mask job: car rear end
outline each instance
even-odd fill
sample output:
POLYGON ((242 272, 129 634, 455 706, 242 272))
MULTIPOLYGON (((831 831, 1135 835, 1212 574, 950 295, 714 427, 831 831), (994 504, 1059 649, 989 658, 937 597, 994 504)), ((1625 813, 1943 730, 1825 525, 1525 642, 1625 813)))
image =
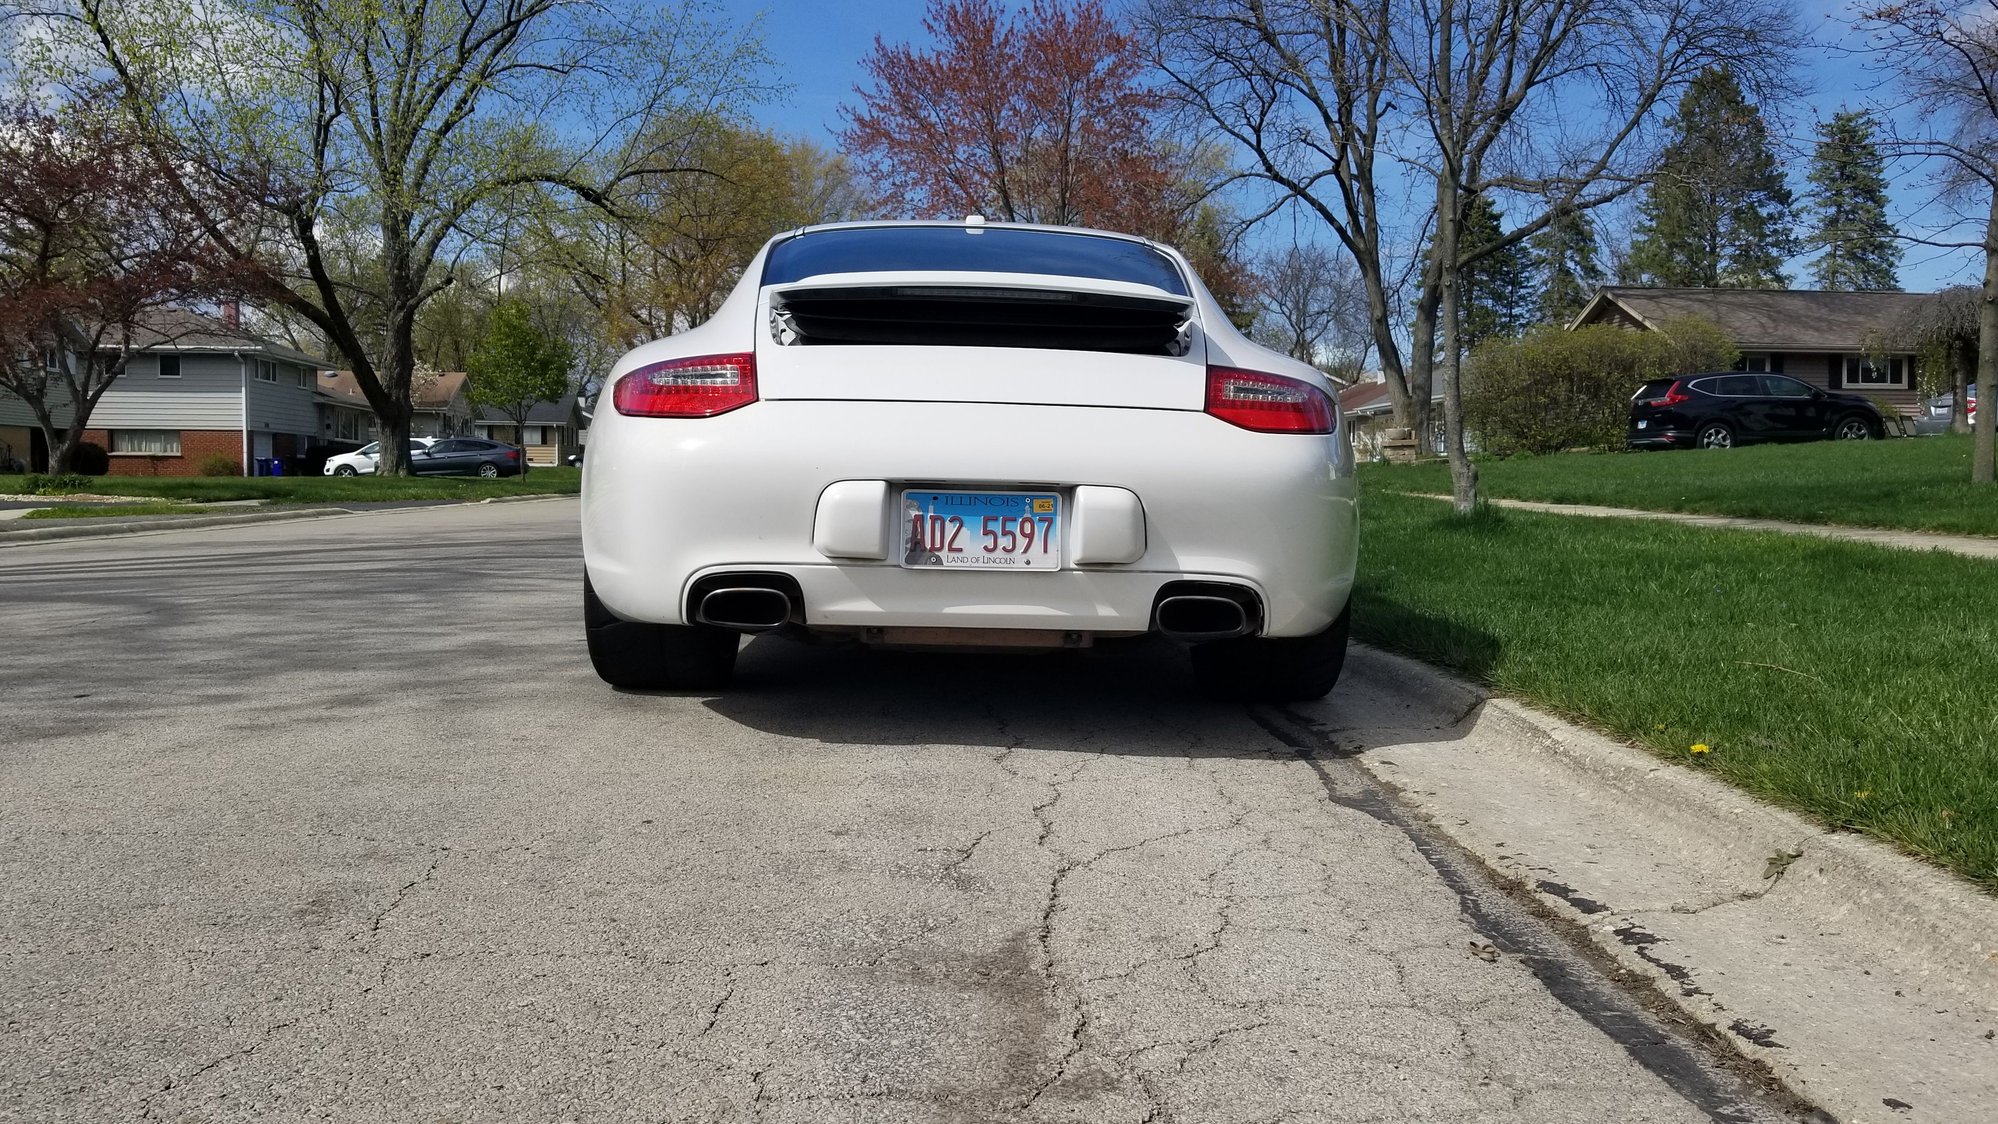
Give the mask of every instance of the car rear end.
MULTIPOLYGON (((747 283, 700 329, 636 350, 617 366, 593 421, 584 485, 584 553, 595 596, 621 619, 753 631, 791 625, 885 644, 1063 648, 1159 630, 1188 640, 1319 635, 1341 619, 1353 575, 1356 538, 1352 458, 1321 375, 1241 339, 1176 255, 1126 239, 1109 256, 1135 256, 1090 276, 937 270, 839 272, 823 262, 757 258, 747 283)), ((949 232, 969 241, 1018 228, 993 228, 949 232)))
POLYGON ((1698 392, 1688 386, 1689 379, 1663 378, 1646 381, 1632 394, 1627 433, 1627 447, 1634 449, 1664 449, 1690 447, 1694 444, 1697 423, 1696 412, 1698 392))

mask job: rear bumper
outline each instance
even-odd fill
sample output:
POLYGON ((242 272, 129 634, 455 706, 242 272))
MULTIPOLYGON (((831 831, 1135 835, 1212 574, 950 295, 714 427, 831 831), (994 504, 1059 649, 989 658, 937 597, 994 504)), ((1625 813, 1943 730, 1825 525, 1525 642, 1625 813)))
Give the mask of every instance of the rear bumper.
MULTIPOLYGON (((1231 583, 1252 590, 1263 604, 1265 635, 1303 635, 1323 630, 1346 605, 1356 560, 1356 493, 1344 437, 1255 434, 1190 411, 951 403, 770 400, 707 420, 637 419, 603 413, 595 420, 582 491, 585 563, 600 600, 621 618, 686 624, 690 588, 697 580, 739 572, 778 573, 798 582, 807 627, 943 627, 1044 629, 1107 634, 1147 632, 1160 586, 1186 579, 1231 583), (902 484, 1050 488, 1071 500, 1083 485, 1128 489, 1142 502, 1144 542, 1135 561, 1035 572, 910 570, 893 562, 829 558, 813 545, 821 497, 841 481, 885 481, 889 497, 902 484)), ((1064 530, 1064 558, 1072 558, 1074 522, 1064 530)))
POLYGON ((1627 447, 1633 449, 1665 449, 1691 447, 1694 443, 1694 434, 1689 430, 1657 429, 1648 429, 1642 430, 1632 429, 1627 432, 1627 447))

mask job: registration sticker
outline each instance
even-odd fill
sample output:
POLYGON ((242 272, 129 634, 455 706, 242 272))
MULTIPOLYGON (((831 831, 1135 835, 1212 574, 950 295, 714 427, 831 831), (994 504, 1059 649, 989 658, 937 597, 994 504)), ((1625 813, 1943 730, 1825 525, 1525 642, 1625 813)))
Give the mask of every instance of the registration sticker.
POLYGON ((902 492, 902 565, 911 568, 1030 570, 1056 570, 1060 568, 1061 511, 1059 494, 1030 492, 972 492, 910 489, 902 492))

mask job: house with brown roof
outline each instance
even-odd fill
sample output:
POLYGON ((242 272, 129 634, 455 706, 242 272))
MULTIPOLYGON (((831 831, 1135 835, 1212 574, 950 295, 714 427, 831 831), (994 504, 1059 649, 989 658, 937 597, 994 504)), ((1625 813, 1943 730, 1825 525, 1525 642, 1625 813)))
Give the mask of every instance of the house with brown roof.
POLYGON ((1658 330, 1663 323, 1690 316, 1710 321, 1732 338, 1742 354, 1739 370, 1780 373, 1832 392, 1865 394, 1912 416, 1919 409, 1914 353, 1868 354, 1875 340, 1887 337, 1898 322, 1929 295, 1920 293, 1676 288, 1608 287, 1599 290, 1568 327, 1611 324, 1637 330, 1658 330))
MULTIPOLYGON (((463 372, 427 372, 419 369, 412 390, 413 404, 410 436, 439 438, 472 434, 474 412, 467 393, 467 375, 463 372)), ((379 435, 374 413, 351 371, 322 371, 316 386, 322 437, 330 441, 374 441, 379 435)))

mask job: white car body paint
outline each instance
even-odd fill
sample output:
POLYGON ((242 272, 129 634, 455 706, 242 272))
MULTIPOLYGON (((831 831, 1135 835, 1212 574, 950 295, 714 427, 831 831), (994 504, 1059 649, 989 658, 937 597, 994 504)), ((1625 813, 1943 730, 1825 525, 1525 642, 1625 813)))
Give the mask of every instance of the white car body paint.
MULTIPOLYGON (((378 466, 378 454, 365 453, 366 448, 379 448, 379 440, 359 450, 331 457, 326 461, 322 471, 322 475, 336 475, 340 466, 352 466, 359 475, 375 474, 378 466)), ((434 444, 436 439, 417 437, 409 439, 414 443, 426 447, 434 444)))
POLYGON ((585 565, 597 597, 618 618, 664 624, 690 624, 689 592, 697 580, 743 572, 787 575, 803 593, 805 626, 1017 628, 1110 635, 1149 632, 1160 586, 1175 580, 1215 580, 1249 588, 1262 600, 1264 636, 1304 636, 1324 630, 1346 606, 1356 564, 1356 484, 1343 417, 1331 434, 1255 433, 1203 412, 1208 364, 1266 372, 1310 383, 1337 399, 1319 371, 1242 337, 1178 252, 1144 241, 1176 264, 1192 296, 1178 296, 1148 286, 1062 276, 951 271, 823 275, 767 289, 760 283, 773 244, 823 227, 776 238, 759 253, 712 319, 693 329, 633 349, 610 370, 592 424, 581 495, 585 565), (1192 314, 1186 354, 1177 356, 986 346, 784 345, 772 334, 771 297, 791 289, 912 283, 1110 293, 1186 302, 1192 314), (1055 491, 1064 502, 1061 569, 1043 572, 908 569, 899 564, 896 501, 902 487, 1055 491), (755 353, 759 401, 715 417, 628 417, 613 407, 611 390, 622 375, 661 361, 746 351, 755 353))

